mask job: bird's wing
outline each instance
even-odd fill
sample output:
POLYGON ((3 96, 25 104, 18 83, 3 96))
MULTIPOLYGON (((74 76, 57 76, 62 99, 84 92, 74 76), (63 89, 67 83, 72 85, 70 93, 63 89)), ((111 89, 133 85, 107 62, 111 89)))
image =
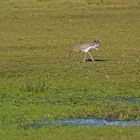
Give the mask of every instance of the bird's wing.
POLYGON ((90 45, 91 47, 91 43, 83 43, 85 44, 80 44, 79 47, 81 49, 85 49, 89 47, 90 45))

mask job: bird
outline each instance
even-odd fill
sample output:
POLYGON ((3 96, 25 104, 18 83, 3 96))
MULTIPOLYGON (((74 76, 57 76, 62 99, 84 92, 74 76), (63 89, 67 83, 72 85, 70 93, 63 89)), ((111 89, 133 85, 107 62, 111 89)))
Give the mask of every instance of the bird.
POLYGON ((100 41, 95 39, 93 42, 86 43, 80 44, 76 46, 74 46, 72 50, 71 52, 70 50, 69 59, 70 59, 72 51, 78 52, 84 52, 85 54, 83 61, 84 63, 86 60, 88 54, 93 62, 94 61, 94 57, 93 59, 91 52, 93 49, 98 50, 101 48, 101 44, 100 41))

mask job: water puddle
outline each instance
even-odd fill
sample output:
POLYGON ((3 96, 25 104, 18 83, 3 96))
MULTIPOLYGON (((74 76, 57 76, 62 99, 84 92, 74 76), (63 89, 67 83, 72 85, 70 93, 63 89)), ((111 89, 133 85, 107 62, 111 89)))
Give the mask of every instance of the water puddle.
POLYGON ((44 126, 53 125, 67 125, 82 126, 140 126, 140 120, 136 121, 132 120, 130 121, 126 121, 114 120, 116 121, 109 119, 102 119, 92 118, 80 119, 76 118, 74 119, 70 119, 54 120, 50 121, 48 120, 44 120, 29 124, 24 125, 23 127, 26 128, 40 128, 44 126))
POLYGON ((136 103, 140 103, 140 99, 134 98, 109 98, 109 100, 114 101, 118 102, 116 101, 121 102, 129 102, 136 103))
POLYGON ((140 103, 140 99, 138 98, 134 98, 120 97, 94 97, 90 99, 93 101, 102 101, 102 100, 106 101, 119 102, 123 102, 126 103, 124 102, 133 103, 140 103))

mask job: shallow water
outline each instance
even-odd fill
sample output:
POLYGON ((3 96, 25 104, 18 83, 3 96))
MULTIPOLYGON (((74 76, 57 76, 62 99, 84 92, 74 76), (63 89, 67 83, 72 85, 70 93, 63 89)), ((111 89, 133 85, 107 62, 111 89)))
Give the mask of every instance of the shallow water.
POLYGON ((134 98, 108 98, 110 99, 109 100, 114 101, 118 102, 116 101, 125 102, 129 102, 136 103, 140 103, 140 99, 134 98))
POLYGON ((140 103, 140 99, 138 98, 134 98, 120 97, 96 97, 98 98, 94 97, 93 96, 92 101, 96 101, 99 100, 97 101, 102 100, 110 101, 117 102, 122 102, 135 103, 140 103))
POLYGON ((126 121, 114 120, 116 121, 109 119, 105 119, 89 118, 83 119, 73 118, 75 119, 70 119, 54 120, 51 121, 47 120, 43 120, 30 124, 25 125, 24 127, 27 128, 38 128, 49 125, 67 125, 82 126, 140 126, 140 120, 136 121, 132 120, 130 121, 126 121))

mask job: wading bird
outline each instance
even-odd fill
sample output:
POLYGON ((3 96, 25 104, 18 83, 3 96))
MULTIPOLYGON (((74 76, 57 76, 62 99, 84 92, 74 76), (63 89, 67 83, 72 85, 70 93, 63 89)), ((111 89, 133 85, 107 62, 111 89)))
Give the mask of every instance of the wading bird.
POLYGON ((99 40, 95 40, 92 42, 88 43, 84 43, 77 46, 74 46, 73 50, 71 51, 69 55, 69 59, 70 59, 72 51, 79 52, 84 52, 85 54, 83 61, 84 63, 86 61, 87 57, 88 54, 93 62, 94 60, 91 54, 91 50, 96 49, 94 50, 98 50, 101 46, 101 42, 100 44, 99 40))

